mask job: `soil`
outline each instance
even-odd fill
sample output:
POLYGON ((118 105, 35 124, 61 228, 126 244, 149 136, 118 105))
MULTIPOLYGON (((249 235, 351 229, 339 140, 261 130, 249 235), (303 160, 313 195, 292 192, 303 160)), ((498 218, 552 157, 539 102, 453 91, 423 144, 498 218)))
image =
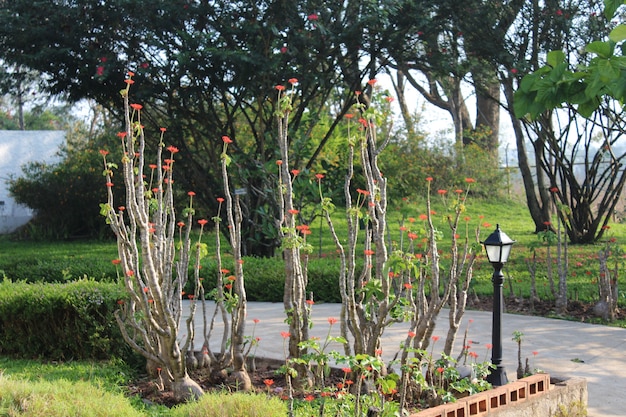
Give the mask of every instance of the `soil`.
MULTIPOLYGON (((158 404, 171 407, 179 403, 171 392, 160 390, 154 379, 144 376, 130 383, 127 390, 131 396, 140 396, 147 404, 158 404)), ((267 392, 267 387, 263 381, 270 379, 274 381, 271 387, 273 392, 280 392, 281 387, 285 393, 287 385, 283 375, 276 374, 276 369, 282 364, 277 361, 265 361, 257 359, 255 372, 249 372, 255 392, 267 392)), ((520 299, 512 297, 506 297, 505 304, 507 313, 523 314, 546 317, 557 317, 553 301, 537 301, 531 306, 529 299, 520 299)), ((210 374, 209 369, 198 369, 190 372, 191 378, 198 382, 206 392, 229 390, 236 389, 229 385, 227 380, 210 374)), ((577 301, 569 301, 566 315, 560 318, 584 322, 602 322, 594 313, 594 304, 577 301)), ((468 302, 468 309, 484 311, 492 311, 492 297, 472 297, 468 302)), ((342 370, 333 370, 327 381, 328 387, 343 381, 344 376, 342 370)), ((626 311, 620 311, 616 319, 621 320, 626 319, 626 311)), ((300 396, 304 396, 303 392, 300 396)))

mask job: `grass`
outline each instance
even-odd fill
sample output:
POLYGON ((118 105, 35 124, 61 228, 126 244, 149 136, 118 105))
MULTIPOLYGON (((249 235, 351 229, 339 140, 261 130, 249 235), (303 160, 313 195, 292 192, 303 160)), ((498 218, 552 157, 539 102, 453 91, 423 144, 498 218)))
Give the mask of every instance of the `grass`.
MULTIPOLYGON (((115 279, 116 271, 110 260, 117 258, 115 242, 41 242, 13 241, 3 236, 0 240, 0 277, 4 271, 11 271, 9 278, 16 280, 34 281, 43 279, 57 281, 73 279, 85 275, 97 279, 115 279)), ((481 224, 481 239, 485 239, 497 224, 516 242, 505 270, 506 277, 505 294, 528 297, 530 293, 530 275, 526 261, 531 255, 529 248, 538 238, 526 206, 523 202, 512 200, 493 201, 469 198, 466 207, 466 211, 463 215, 471 218, 468 224, 472 230, 481 224)), ((570 299, 591 302, 598 298, 596 280, 599 273, 599 265, 596 257, 603 243, 592 245, 578 245, 569 247, 570 256, 568 286, 570 299)), ((399 228, 401 223, 407 224, 410 217, 417 218, 426 211, 425 201, 409 201, 389 202, 388 222, 389 236, 394 240, 399 240, 399 228)), ((312 233, 307 240, 313 245, 312 258, 325 257, 331 263, 336 250, 327 225, 315 219, 310 225, 312 233)), ((472 290, 479 295, 489 296, 492 292, 491 277, 492 269, 484 256, 476 262, 472 290)), ((449 229, 445 223, 446 207, 438 197, 433 202, 434 213, 433 218, 443 237, 439 244, 444 253, 443 260, 445 264, 446 245, 450 237, 449 229)), ((540 296, 551 298, 548 283, 546 257, 546 249, 538 249, 538 260, 537 285, 540 296)), ((617 238, 623 249, 626 224, 612 224, 608 235, 617 238)), ((345 236, 346 226, 343 210, 338 208, 334 214, 335 224, 340 237, 345 236)), ((209 254, 214 253, 214 239, 206 235, 204 241, 209 247, 209 254)), ((212 262, 215 256, 209 256, 204 262, 212 262)), ((223 239, 222 243, 226 248, 227 242, 223 239)), ((552 249, 554 259, 557 250, 552 249)))

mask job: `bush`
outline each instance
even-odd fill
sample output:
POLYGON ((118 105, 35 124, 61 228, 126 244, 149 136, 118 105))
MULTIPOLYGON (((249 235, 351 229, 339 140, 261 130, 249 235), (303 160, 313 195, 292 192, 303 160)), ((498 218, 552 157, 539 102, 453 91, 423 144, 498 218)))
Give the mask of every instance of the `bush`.
POLYGON ((118 357, 130 360, 134 357, 130 349, 123 340, 119 329, 113 315, 114 310, 118 308, 118 301, 126 298, 124 290, 120 285, 111 283, 99 283, 89 280, 82 279, 75 282, 64 284, 54 284, 42 283, 30 284, 22 282, 13 283, 7 280, 0 284, 0 353, 27 358, 35 357, 56 360, 79 359, 108 359, 112 357, 118 357))
POLYGON ((133 408, 129 400, 121 394, 115 394, 107 392, 87 382, 79 381, 71 382, 67 380, 45 381, 29 381, 13 380, 0 374, 0 414, 4 416, 55 417, 67 416, 78 417, 114 417, 123 416, 127 417, 144 416, 141 412, 133 408))
POLYGON ((275 416, 280 417, 287 415, 286 405, 277 397, 269 397, 264 394, 250 394, 238 392, 232 393, 204 394, 197 402, 185 404, 174 408, 171 413, 171 417, 210 417, 235 416, 258 417, 271 417, 275 416))

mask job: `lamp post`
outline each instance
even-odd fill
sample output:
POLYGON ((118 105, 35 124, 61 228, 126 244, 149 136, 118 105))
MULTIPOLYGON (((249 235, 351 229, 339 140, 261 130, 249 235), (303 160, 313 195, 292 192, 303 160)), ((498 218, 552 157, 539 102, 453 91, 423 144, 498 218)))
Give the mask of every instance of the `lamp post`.
POLYGON ((502 361, 502 326, 503 300, 502 289, 504 280, 504 276, 502 272, 503 264, 507 262, 512 246, 515 242, 502 232, 498 223, 495 231, 489 235, 485 241, 481 242, 484 245, 488 258, 494 269, 492 280, 493 286, 493 308, 492 331, 492 356, 491 361, 495 368, 486 379, 494 386, 502 386, 508 382, 507 376, 502 361))

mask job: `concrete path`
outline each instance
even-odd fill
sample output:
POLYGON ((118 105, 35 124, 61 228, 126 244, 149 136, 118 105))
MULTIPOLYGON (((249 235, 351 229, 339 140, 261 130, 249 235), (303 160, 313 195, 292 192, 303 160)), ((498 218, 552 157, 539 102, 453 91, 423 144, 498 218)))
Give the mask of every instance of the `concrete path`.
MULTIPOLYGON (((503 318, 503 362, 509 381, 516 380, 517 358, 517 345, 512 339, 513 331, 523 332, 522 357, 529 358, 531 367, 540 369, 553 375, 585 378, 588 384, 589 404, 588 411, 590 417, 626 417, 626 329, 537 317, 505 314, 503 318)), ((284 359, 284 343, 280 333, 288 330, 282 303, 249 302, 247 309, 246 336, 261 337, 255 356, 284 359)), ((469 323, 468 339, 472 340, 473 350, 479 354, 479 361, 490 357, 485 344, 491 343, 492 312, 467 311, 457 337, 453 357, 458 356, 466 327, 469 323)), ((312 307, 313 327, 310 334, 325 340, 329 330, 328 318, 339 318, 340 306, 336 304, 317 304, 312 307)), ((383 359, 390 360, 399 349, 400 344, 407 336, 408 324, 390 326, 383 336, 383 359)), ((441 348, 448 329, 447 310, 443 310, 439 318, 435 332, 441 338, 437 343, 441 348)), ((195 348, 201 348, 203 330, 200 308, 197 309, 195 348)), ((218 349, 221 335, 221 322, 217 321, 211 341, 211 349, 218 349)), ((207 303, 207 317, 213 315, 214 303, 207 303)), ((332 328, 334 336, 338 334, 338 323, 332 328)), ((341 351, 337 345, 329 348, 341 351)))

